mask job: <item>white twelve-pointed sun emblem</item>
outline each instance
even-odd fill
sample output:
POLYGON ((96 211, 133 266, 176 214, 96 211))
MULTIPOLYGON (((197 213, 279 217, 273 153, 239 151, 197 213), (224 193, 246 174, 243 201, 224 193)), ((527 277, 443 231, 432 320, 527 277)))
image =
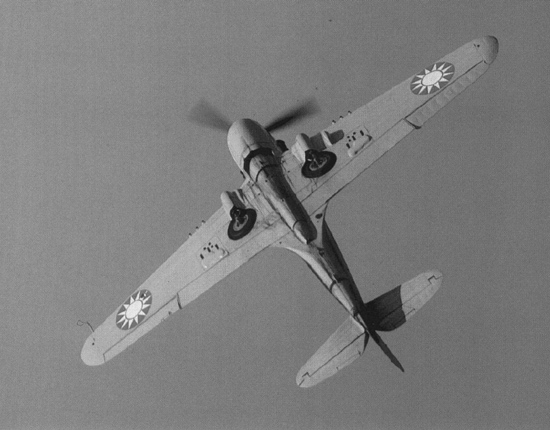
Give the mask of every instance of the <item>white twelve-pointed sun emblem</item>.
POLYGON ((116 323, 117 327, 123 330, 126 330, 136 326, 144 319, 148 312, 152 303, 152 295, 150 291, 146 290, 139 290, 131 295, 120 308, 116 316, 116 323))
POLYGON ((447 85, 454 75, 454 67, 451 63, 445 62, 436 62, 433 66, 414 76, 411 82, 410 88, 413 93, 419 95, 426 95, 434 93, 447 85))

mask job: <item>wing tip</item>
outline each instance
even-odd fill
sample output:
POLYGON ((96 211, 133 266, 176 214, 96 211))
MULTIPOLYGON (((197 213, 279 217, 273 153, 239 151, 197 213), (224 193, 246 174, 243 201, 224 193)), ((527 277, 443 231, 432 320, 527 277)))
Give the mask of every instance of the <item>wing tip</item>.
POLYGON ((309 388, 318 384, 322 380, 317 380, 314 378, 310 377, 310 376, 306 371, 305 373, 301 370, 299 371, 296 378, 296 383, 298 387, 303 388, 309 388))
POLYGON ((298 373, 297 377, 296 378, 296 383, 298 387, 302 388, 306 388, 308 387, 305 376, 298 373))
POLYGON ((474 45, 483 59, 485 63, 490 64, 495 60, 498 54, 499 48, 499 43, 497 38, 493 36, 486 36, 479 39, 474 40, 474 45))
POLYGON ((432 283, 432 288, 434 288, 434 293, 441 286, 443 279, 443 275, 440 270, 435 269, 429 271, 425 273, 425 276, 427 280, 431 285, 432 283))
POLYGON ((97 366, 105 363, 105 359, 104 355, 100 352, 96 346, 96 341, 93 334, 89 336, 84 345, 81 352, 81 358, 84 363, 89 366, 97 366))

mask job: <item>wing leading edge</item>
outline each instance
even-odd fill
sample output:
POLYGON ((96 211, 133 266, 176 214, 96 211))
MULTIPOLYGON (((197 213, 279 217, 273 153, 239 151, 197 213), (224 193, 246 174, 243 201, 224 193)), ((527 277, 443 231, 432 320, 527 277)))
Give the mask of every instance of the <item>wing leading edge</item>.
POLYGON ((228 240, 227 233, 229 219, 222 208, 207 221, 118 308, 87 338, 81 353, 82 360, 89 365, 100 365, 117 355, 176 311, 182 308, 285 234, 290 230, 280 219, 265 220, 260 214, 253 230, 243 239, 236 241, 228 240))

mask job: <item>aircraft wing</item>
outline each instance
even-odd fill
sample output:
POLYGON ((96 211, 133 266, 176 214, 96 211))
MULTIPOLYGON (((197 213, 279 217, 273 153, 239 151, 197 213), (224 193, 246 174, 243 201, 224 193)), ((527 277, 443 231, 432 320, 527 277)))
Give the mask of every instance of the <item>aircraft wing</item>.
POLYGON ((309 147, 332 152, 337 156, 336 164, 329 172, 316 179, 305 178, 301 172, 302 163, 294 150, 284 153, 283 164, 288 180, 308 213, 311 215, 385 153, 412 131, 419 128, 450 101, 485 73, 498 54, 498 40, 491 35, 470 42, 432 64, 377 98, 334 123, 329 127, 310 138, 309 147))
POLYGON ((222 207, 210 218, 120 306, 87 338, 81 353, 81 358, 87 365, 99 365, 109 360, 121 352, 173 313, 182 308, 278 239, 290 231, 280 218, 265 219, 260 212, 253 230, 242 239, 233 241, 228 238, 227 231, 230 220, 222 207))

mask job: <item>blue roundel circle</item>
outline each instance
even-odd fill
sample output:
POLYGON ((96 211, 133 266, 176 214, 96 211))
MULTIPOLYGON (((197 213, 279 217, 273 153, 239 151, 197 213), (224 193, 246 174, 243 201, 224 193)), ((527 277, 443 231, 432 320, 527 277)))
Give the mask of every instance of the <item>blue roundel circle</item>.
POLYGON ((116 315, 116 324, 119 329, 123 330, 127 330, 137 326, 144 320, 152 304, 152 295, 150 291, 146 290, 139 290, 132 294, 123 304, 119 309, 116 315))

